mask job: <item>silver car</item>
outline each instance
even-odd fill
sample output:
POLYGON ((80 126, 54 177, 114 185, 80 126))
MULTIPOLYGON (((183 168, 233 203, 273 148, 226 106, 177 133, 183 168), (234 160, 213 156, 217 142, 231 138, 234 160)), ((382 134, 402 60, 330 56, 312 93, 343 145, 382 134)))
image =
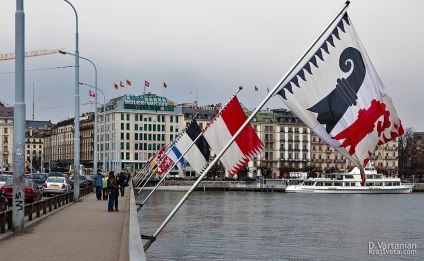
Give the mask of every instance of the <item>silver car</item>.
POLYGON ((10 175, 4 174, 6 175, 0 175, 0 187, 2 187, 6 182, 9 178, 14 178, 12 177, 14 176, 10 175))
POLYGON ((53 194, 63 194, 71 191, 71 187, 67 179, 64 177, 52 176, 54 177, 48 177, 46 181, 43 186, 43 196, 53 194))

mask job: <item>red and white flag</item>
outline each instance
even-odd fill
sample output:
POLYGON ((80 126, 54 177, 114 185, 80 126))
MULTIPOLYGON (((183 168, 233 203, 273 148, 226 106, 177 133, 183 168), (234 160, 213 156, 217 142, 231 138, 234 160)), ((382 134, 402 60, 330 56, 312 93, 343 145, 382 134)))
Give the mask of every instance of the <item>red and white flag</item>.
POLYGON ((143 86, 148 87, 149 87, 149 82, 147 81, 145 81, 145 85, 143 86))
POLYGON ((357 34, 347 13, 338 20, 329 35, 318 49, 290 80, 283 83, 284 85, 278 92, 287 106, 309 127, 321 138, 352 161, 362 172, 362 185, 365 181, 364 169, 377 145, 381 145, 403 134, 404 130, 395 110, 393 103, 375 70, 357 34))
POLYGON ((169 170, 169 168, 173 166, 174 162, 173 161, 166 153, 164 153, 161 158, 160 161, 158 168, 158 174, 161 175, 165 173, 169 170))
POLYGON ((122 81, 120 81, 120 87, 124 87, 124 83, 123 85, 122 81))
POLYGON ((91 97, 95 97, 95 93, 93 93, 90 89, 89 92, 89 96, 91 97))
MULTIPOLYGON (((235 134, 245 122, 247 118, 243 111, 236 95, 234 96, 221 113, 217 115, 205 129, 203 134, 213 151, 218 154, 225 147, 235 134)), ((248 124, 223 155, 220 160, 233 177, 244 166, 264 150, 264 146, 252 126, 248 124)))

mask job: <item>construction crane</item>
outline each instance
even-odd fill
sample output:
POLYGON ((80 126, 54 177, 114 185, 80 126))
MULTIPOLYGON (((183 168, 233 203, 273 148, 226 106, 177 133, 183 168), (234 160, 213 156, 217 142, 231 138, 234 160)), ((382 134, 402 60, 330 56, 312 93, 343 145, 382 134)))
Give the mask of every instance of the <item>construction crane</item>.
MULTIPOLYGON (((25 58, 38 56, 47 55, 51 54, 60 53, 60 51, 64 52, 64 49, 55 49, 51 50, 43 49, 44 50, 39 50, 35 51, 25 52, 24 56, 25 58)), ((9 60, 14 60, 15 58, 15 53, 8 53, 6 54, 0 54, 0 61, 9 60)))

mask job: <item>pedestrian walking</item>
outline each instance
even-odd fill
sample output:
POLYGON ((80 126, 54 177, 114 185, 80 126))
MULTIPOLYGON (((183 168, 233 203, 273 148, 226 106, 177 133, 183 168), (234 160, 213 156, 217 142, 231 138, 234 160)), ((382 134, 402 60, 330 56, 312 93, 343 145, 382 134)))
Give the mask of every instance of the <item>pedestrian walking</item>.
POLYGON ((108 198, 109 196, 108 207, 108 212, 110 212, 114 211, 113 206, 114 208, 115 200, 115 196, 117 192, 116 178, 115 177, 114 171, 110 171, 109 173, 109 177, 107 182, 108 186, 109 193, 108 198))
POLYGON ((94 184, 96 191, 96 196, 97 200, 101 200, 102 196, 102 182, 103 174, 102 174, 100 169, 98 169, 96 174, 93 176, 94 184))
POLYGON ((102 192, 103 200, 107 200, 108 198, 108 184, 107 186, 108 179, 107 175, 104 175, 102 179, 102 192))
POLYGON ((120 180, 121 175, 119 174, 116 175, 116 180, 117 188, 115 192, 115 211, 119 211, 118 206, 118 202, 121 184, 121 178, 120 180))
POLYGON ((120 184, 120 188, 121 196, 124 196, 125 187, 128 186, 128 182, 126 173, 121 172, 119 175, 120 184))

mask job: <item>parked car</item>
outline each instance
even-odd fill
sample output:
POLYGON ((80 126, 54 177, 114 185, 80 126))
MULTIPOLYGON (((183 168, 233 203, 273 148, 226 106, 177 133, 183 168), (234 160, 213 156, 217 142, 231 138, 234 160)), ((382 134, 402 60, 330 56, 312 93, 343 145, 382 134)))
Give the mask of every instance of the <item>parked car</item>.
POLYGON ((48 177, 48 174, 46 173, 36 173, 34 174, 33 175, 33 179, 34 181, 37 185, 39 189, 43 189, 43 186, 48 177))
MULTIPOLYGON (((42 199, 42 193, 37 187, 36 183, 31 179, 29 179, 25 178, 24 183, 25 202, 28 203, 32 203, 38 201, 42 199)), ((0 190, 6 192, 6 195, 4 195, 8 200, 8 204, 10 205, 12 204, 13 186, 13 178, 9 178, 6 182, 1 188, 0 190)))
POLYGON ((55 176, 51 177, 50 175, 45 182, 43 186, 43 193, 42 191, 43 196, 53 194, 63 194, 71 191, 71 187, 69 183, 65 177, 55 176))
POLYGON ((50 174, 49 172, 49 177, 65 177, 66 175, 64 173, 60 172, 51 172, 50 174))
POLYGON ((25 178, 32 179, 33 179, 33 174, 25 174, 25 178))
POLYGON ((85 178, 86 176, 88 186, 93 186, 93 176, 89 175, 85 175, 85 178))
MULTIPOLYGON (((88 182, 86 176, 79 176, 79 186, 80 188, 84 188, 88 186, 88 182)), ((72 175, 71 178, 71 188, 74 189, 74 175, 72 175)))
POLYGON ((13 178, 13 176, 11 175, 3 174, 5 175, 0 175, 0 187, 4 185, 9 178, 13 178))

